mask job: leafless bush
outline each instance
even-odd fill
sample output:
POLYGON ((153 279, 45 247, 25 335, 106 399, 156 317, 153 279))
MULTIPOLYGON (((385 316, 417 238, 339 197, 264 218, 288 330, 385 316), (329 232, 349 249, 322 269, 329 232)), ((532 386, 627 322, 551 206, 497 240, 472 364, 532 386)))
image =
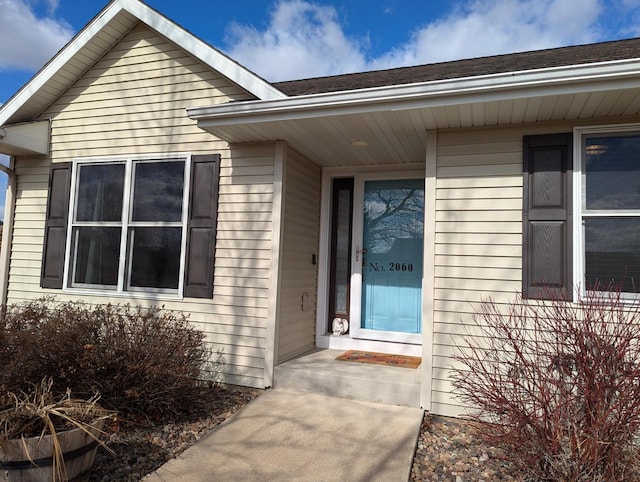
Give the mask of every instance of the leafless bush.
POLYGON ((36 384, 44 377, 51 377, 58 390, 71 389, 76 397, 88 397, 99 391, 103 405, 121 412, 143 415, 151 419, 165 419, 197 409, 201 400, 201 380, 204 368, 210 357, 210 351, 202 333, 191 326, 184 315, 155 308, 147 309, 131 307, 127 305, 102 305, 90 307, 80 303, 58 303, 50 299, 41 299, 10 307, 4 317, 5 330, 0 333, 0 385, 11 391, 26 391, 31 384, 36 384))
POLYGON ((553 481, 640 481, 637 438, 640 433, 640 303, 623 301, 619 292, 591 291, 578 303, 568 303, 558 299, 547 301, 526 300, 519 297, 507 307, 489 300, 474 314, 475 332, 465 337, 465 346, 459 347, 456 358, 459 363, 452 373, 456 392, 462 401, 477 409, 472 416, 479 424, 484 436, 492 442, 502 444, 518 463, 534 480, 553 481))

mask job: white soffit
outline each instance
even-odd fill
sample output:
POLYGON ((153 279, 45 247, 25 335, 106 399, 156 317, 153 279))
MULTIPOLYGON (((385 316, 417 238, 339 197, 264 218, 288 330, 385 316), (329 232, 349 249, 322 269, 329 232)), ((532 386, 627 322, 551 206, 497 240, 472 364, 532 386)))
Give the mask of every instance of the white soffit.
POLYGON ((7 126, 0 130, 0 153, 10 155, 46 155, 49 151, 50 124, 48 120, 7 126))
POLYGON ((640 114, 640 61, 636 60, 534 70, 385 87, 292 97, 280 100, 236 102, 209 107, 188 109, 189 116, 198 121, 199 127, 230 143, 258 142, 284 140, 294 149, 320 165, 337 166, 372 164, 415 163, 424 162, 425 132, 431 130, 503 126, 543 122, 579 122, 595 118, 635 116, 640 114), (358 147, 357 141, 363 141, 369 145, 358 147))
POLYGON ((261 100, 269 100, 285 98, 284 94, 266 81, 253 73, 138 0, 113 0, 61 50, 24 86, 0 108, 0 125, 32 120, 71 85, 125 35, 137 22, 141 21, 241 87, 261 100))

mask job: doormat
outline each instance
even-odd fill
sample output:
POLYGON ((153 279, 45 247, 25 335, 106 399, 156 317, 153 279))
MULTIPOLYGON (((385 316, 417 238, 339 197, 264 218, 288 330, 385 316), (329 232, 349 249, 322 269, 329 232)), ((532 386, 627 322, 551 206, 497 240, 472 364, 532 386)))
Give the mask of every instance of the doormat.
POLYGON ((337 357, 336 360, 345 361, 349 361, 373 364, 411 368, 415 369, 419 366, 422 358, 418 357, 371 352, 353 350, 349 350, 337 357))

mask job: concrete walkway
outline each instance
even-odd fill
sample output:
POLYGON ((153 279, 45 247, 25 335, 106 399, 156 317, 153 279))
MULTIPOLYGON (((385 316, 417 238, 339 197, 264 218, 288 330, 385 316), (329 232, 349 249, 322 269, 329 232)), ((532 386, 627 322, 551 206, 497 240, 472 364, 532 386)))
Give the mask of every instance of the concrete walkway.
POLYGON ((268 390, 179 456, 171 460, 144 480, 149 482, 156 481, 362 481, 406 482, 409 476, 423 412, 419 409, 377 404, 331 397, 312 393, 280 388, 268 390))

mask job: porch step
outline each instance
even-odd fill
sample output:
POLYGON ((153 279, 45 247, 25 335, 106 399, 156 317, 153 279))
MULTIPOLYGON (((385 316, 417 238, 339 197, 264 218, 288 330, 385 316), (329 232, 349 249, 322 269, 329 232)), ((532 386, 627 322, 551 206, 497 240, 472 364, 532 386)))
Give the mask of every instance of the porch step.
POLYGON ((290 388, 338 397, 386 404, 418 408, 420 404, 420 367, 413 369, 340 361, 334 359, 341 354, 341 350, 317 349, 275 366, 273 386, 277 388, 290 388))

